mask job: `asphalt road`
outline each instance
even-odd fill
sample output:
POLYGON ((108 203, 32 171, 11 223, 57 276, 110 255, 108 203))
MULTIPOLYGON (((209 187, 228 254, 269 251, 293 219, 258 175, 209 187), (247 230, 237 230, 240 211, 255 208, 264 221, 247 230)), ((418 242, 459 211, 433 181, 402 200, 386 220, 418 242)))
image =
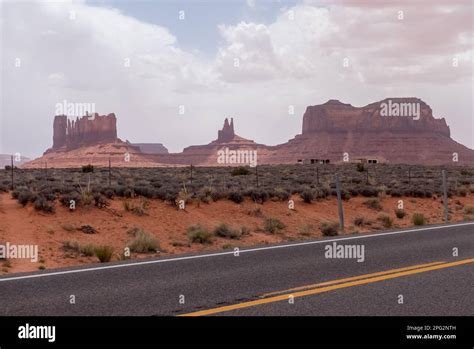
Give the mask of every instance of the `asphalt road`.
POLYGON ((369 235, 362 234, 246 249, 242 249, 237 256, 231 251, 157 259, 137 262, 118 263, 5 276, 0 278, 0 315, 28 316, 35 315, 259 315, 474 315, 473 291, 474 287, 474 223, 460 223, 444 226, 432 226, 415 229, 383 232, 369 235), (364 262, 350 258, 326 258, 326 245, 339 244, 364 246, 364 262), (453 256, 453 249, 457 249, 459 256, 453 256), (71 304, 72 295, 76 304, 71 304))

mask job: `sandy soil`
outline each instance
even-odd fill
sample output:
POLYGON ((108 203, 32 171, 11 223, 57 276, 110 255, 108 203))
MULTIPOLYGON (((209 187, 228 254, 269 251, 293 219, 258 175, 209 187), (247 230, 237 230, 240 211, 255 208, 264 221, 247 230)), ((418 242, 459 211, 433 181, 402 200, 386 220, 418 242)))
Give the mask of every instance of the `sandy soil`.
MULTIPOLYGON (((48 269, 68 266, 89 264, 98 262, 97 257, 86 257, 63 250, 63 242, 75 240, 82 244, 108 245, 113 246, 115 253, 113 260, 119 259, 124 248, 133 238, 127 231, 135 227, 141 228, 155 235, 160 241, 160 253, 142 254, 132 253, 132 259, 169 255, 206 250, 211 251, 221 250, 225 248, 249 246, 295 240, 303 240, 321 236, 320 223, 327 221, 337 221, 337 203, 334 197, 307 205, 298 197, 294 197, 295 210, 289 210, 287 202, 267 202, 262 205, 248 201, 238 204, 225 200, 208 204, 196 202, 190 203, 185 210, 178 210, 169 204, 156 200, 146 200, 148 204, 147 215, 139 216, 124 210, 123 199, 111 199, 109 208, 101 209, 95 207, 79 208, 73 212, 57 204, 55 214, 47 214, 38 212, 30 205, 24 208, 8 194, 1 194, 0 199, 0 243, 23 244, 38 244, 39 260, 37 264, 25 259, 12 259, 6 262, 0 260, 0 274, 48 269), (210 231, 219 224, 224 222, 233 228, 248 227, 251 233, 238 240, 214 237, 212 244, 190 243, 186 231, 191 224, 200 224, 210 231), (281 233, 271 234, 263 231, 265 217, 278 218, 286 226, 281 233), (68 225, 78 226, 89 225, 99 231, 95 234, 86 234, 78 230, 68 231, 63 228, 68 225), (301 228, 311 224, 314 228, 309 233, 301 234, 301 228), (261 211, 262 216, 254 215, 256 208, 261 211)), ((368 198, 356 197, 344 202, 346 234, 357 232, 367 232, 385 229, 377 219, 380 212, 387 212, 393 219, 393 228, 412 226, 411 217, 414 212, 423 212, 431 224, 442 223, 443 219, 442 203, 439 198, 381 198, 382 211, 377 211, 366 207, 363 203, 368 198), (396 218, 394 210, 399 199, 403 200, 407 216, 402 219, 396 218), (373 223, 362 227, 354 227, 353 222, 358 215, 373 223)), ((464 217, 463 205, 474 205, 474 195, 464 197, 450 198, 451 221, 462 221, 464 217)), ((144 199, 137 198, 127 200, 132 204, 140 204, 144 199)))

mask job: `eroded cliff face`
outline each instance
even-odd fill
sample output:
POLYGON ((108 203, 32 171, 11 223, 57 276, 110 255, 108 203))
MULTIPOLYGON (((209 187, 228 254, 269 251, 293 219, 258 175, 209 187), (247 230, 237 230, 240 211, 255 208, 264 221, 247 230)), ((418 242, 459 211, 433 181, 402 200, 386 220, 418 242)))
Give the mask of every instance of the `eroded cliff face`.
POLYGON ((101 116, 96 113, 95 114, 84 116, 75 120, 68 120, 67 116, 63 115, 56 115, 53 124, 53 147, 47 151, 67 151, 81 147, 105 143, 114 143, 117 139, 116 117, 113 113, 101 116))
POLYGON ((275 147, 273 154, 270 158, 271 163, 293 162, 297 157, 298 160, 325 159, 331 162, 343 162, 343 154, 349 154, 349 161, 361 159, 375 158, 382 162, 422 164, 456 164, 453 160, 457 154, 460 163, 474 163, 474 151, 456 142, 450 138, 450 130, 444 118, 438 119, 433 116, 432 108, 419 98, 388 98, 359 108, 333 100, 320 105, 307 107, 303 120, 302 134, 296 136, 288 142, 275 147))
POLYGON ((372 132, 411 133, 419 134, 424 133, 440 134, 449 137, 450 131, 444 118, 440 119, 435 119, 432 113, 432 109, 424 102, 420 99, 416 98, 388 98, 379 102, 373 103, 363 107, 358 108, 351 105, 342 103, 336 100, 331 100, 321 105, 311 106, 307 107, 306 111, 303 117, 303 123, 302 134, 304 135, 321 132, 353 132, 368 133, 372 132))

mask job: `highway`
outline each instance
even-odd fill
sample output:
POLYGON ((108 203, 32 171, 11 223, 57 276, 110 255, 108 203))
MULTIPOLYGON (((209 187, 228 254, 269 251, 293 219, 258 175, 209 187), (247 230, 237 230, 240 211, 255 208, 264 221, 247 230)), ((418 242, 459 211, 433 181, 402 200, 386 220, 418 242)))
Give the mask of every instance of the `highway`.
POLYGON ((194 316, 256 316, 275 315, 279 316, 380 315, 434 315, 445 316, 474 315, 474 221, 455 224, 387 231, 370 234, 358 234, 242 249, 237 254, 232 250, 135 261, 121 262, 9 275, 0 277, 0 316, 61 315, 114 315, 171 316, 177 315, 194 316), (338 246, 358 247, 364 254, 362 258, 328 258, 328 250, 334 243, 338 246))

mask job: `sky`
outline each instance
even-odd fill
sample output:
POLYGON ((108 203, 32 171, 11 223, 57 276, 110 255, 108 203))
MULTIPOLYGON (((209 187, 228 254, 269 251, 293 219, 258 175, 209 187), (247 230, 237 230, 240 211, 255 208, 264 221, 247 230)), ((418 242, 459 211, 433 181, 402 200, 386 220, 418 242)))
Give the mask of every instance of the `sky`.
POLYGON ((116 113, 118 135, 123 141, 163 143, 171 152, 178 152, 188 145, 206 144, 215 139, 225 117, 233 117, 237 134, 264 144, 273 145, 285 142, 301 132, 302 117, 307 106, 321 104, 332 98, 360 107, 389 97, 419 97, 431 106, 435 118, 444 117, 451 129, 452 139, 474 149, 473 92, 473 6, 470 0, 329 1, 226 0, 192 1, 0 1, 0 83, 0 153, 36 157, 52 145, 52 125, 57 105, 65 102, 93 104, 99 114, 116 113))

